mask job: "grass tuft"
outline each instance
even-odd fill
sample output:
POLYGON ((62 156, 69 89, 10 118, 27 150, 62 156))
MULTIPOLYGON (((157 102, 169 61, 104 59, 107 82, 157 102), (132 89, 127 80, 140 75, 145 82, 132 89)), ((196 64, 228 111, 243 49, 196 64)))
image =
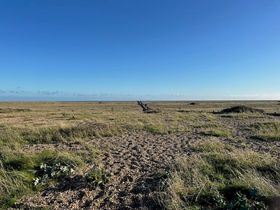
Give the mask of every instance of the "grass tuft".
POLYGON ((253 130, 256 134, 252 136, 260 140, 267 141, 280 141, 280 122, 268 122, 266 123, 258 123, 253 125, 253 130))
POLYGON ((204 131, 202 131, 203 136, 204 135, 218 137, 231 137, 233 135, 231 131, 227 129, 222 129, 214 128, 210 128, 212 129, 208 129, 204 131))
POLYGON ((187 157, 179 158, 172 174, 168 182, 167 198, 165 197, 166 209, 239 209, 243 208, 248 209, 266 209, 272 197, 280 194, 279 184, 280 182, 280 164, 278 160, 268 154, 262 154, 248 150, 239 150, 225 145, 217 140, 198 142, 192 147, 199 152, 187 157))

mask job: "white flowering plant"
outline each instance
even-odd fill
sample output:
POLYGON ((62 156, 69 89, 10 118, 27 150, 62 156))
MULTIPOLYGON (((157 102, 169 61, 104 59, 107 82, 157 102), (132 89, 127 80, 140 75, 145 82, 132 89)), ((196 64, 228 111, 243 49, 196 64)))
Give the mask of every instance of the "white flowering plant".
POLYGON ((35 174, 34 183, 35 186, 47 184, 49 180, 59 180, 63 179, 68 178, 75 173, 75 167, 72 163, 68 163, 64 162, 55 161, 53 162, 41 163, 41 164, 37 169, 35 174))

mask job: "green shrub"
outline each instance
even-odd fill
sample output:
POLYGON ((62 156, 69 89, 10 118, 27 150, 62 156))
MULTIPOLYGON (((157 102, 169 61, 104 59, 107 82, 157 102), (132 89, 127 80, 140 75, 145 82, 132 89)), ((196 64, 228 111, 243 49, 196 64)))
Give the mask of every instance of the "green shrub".
POLYGON ((103 169, 100 169, 94 168, 88 172, 86 176, 86 180, 89 185, 93 187, 102 186, 103 186, 109 182, 111 177, 112 176, 103 169))
POLYGON ((36 159, 37 165, 35 168, 35 174, 34 185, 44 185, 48 183, 48 182, 52 180, 56 180, 58 181, 62 179, 66 179, 68 178, 76 172, 77 168, 83 164, 83 163, 79 156, 76 156, 72 154, 65 152, 61 152, 57 154, 54 151, 46 150, 37 155, 36 159))

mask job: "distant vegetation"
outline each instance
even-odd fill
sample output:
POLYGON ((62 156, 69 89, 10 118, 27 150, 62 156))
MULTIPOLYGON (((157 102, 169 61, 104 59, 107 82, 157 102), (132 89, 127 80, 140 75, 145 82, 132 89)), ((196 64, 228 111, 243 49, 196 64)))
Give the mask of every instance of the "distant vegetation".
POLYGON ((229 108, 224 109, 221 111, 220 112, 221 114, 232 113, 264 113, 264 110, 260 109, 258 109, 242 105, 240 106, 236 106, 229 108))
POLYGON ((21 112, 28 112, 33 110, 30 109, 26 109, 28 108, 24 109, 26 108, 0 108, 0 113, 6 113, 21 112))

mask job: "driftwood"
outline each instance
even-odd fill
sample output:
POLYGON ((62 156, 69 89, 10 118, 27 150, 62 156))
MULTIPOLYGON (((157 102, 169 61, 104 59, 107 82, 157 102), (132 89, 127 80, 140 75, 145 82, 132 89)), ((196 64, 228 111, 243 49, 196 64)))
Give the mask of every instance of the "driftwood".
POLYGON ((159 111, 158 110, 154 110, 152 109, 146 104, 141 101, 137 101, 137 103, 142 109, 144 113, 158 113, 159 111))

